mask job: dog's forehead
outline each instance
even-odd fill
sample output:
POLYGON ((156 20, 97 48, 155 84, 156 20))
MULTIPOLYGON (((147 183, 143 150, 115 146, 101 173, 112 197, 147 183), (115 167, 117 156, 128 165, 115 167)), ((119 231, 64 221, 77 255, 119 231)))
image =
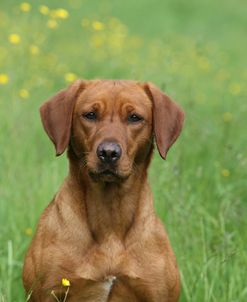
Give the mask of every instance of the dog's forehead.
POLYGON ((137 82, 125 80, 103 80, 101 81, 94 81, 90 84, 86 88, 80 96, 78 101, 81 103, 88 104, 93 103, 98 101, 110 104, 119 105, 127 102, 134 105, 139 105, 151 108, 152 104, 151 101, 139 83, 137 82))

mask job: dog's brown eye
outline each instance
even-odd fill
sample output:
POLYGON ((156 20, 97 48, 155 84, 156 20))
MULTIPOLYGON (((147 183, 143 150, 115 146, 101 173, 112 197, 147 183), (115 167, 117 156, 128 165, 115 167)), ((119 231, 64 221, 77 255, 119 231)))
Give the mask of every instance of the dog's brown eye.
POLYGON ((128 116, 128 122, 133 123, 135 123, 143 120, 144 119, 140 116, 136 114, 132 114, 128 116))
POLYGON ((95 112, 88 112, 84 114, 83 113, 83 117, 86 119, 91 120, 96 120, 97 118, 97 116, 95 112))

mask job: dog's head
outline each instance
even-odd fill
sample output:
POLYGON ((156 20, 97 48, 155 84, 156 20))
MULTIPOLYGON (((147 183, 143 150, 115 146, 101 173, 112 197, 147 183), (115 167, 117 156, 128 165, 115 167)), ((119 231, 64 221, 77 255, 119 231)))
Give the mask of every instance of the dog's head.
POLYGON ((62 154, 69 145, 77 159, 81 161, 90 176, 95 180, 109 182, 127 179, 140 164, 147 162, 148 156, 151 152, 153 144, 153 134, 154 134, 158 150, 162 158, 166 159, 166 154, 181 132, 184 115, 178 105, 151 83, 142 83, 131 81, 97 80, 90 81, 78 80, 68 88, 59 92, 40 107, 40 111, 42 120, 45 130, 55 146, 57 156, 62 154))

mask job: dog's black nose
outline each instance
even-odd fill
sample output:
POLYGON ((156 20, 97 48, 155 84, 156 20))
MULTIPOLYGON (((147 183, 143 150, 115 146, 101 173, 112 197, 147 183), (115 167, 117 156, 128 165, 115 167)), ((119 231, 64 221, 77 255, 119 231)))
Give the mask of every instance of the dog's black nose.
POLYGON ((110 142, 104 142, 100 144, 97 149, 97 155, 100 160, 105 163, 109 163, 110 164, 115 162, 121 157, 122 151, 120 145, 116 143, 110 142))

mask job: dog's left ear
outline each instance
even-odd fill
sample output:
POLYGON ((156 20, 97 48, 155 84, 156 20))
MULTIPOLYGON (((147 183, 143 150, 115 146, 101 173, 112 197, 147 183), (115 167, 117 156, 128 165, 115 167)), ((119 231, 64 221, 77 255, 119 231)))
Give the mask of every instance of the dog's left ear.
POLYGON ((153 105, 153 124, 155 137, 158 150, 162 158, 165 159, 169 149, 179 136, 182 129, 184 118, 184 114, 181 108, 165 94, 158 88, 154 85, 150 83, 144 83, 143 87, 146 93, 152 101, 153 105))
POLYGON ((43 104, 40 108, 40 113, 43 126, 47 134, 55 146, 56 152, 56 157, 62 154, 68 146, 70 138, 71 125, 74 106, 77 98, 80 93, 86 86, 86 81, 82 80, 77 80, 66 89, 60 91, 43 104))

